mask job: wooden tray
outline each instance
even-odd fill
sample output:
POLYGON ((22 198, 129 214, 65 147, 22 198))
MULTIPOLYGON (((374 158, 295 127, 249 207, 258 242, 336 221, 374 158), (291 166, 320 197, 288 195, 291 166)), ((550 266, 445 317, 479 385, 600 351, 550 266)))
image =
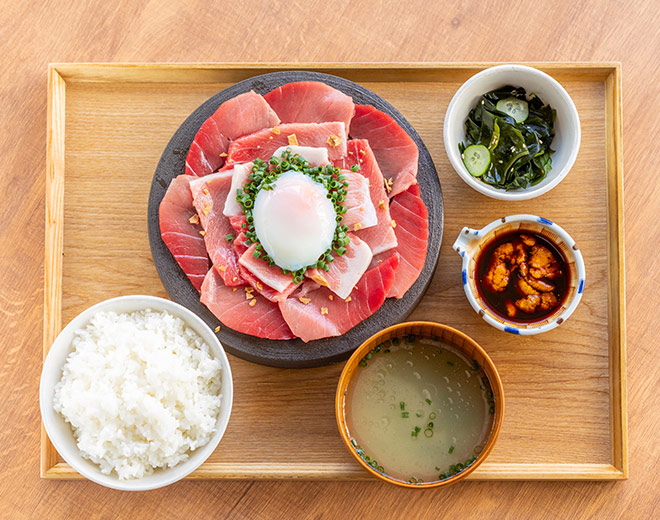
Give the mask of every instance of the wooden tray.
MULTIPOLYGON (((627 440, 621 138, 621 73, 619 64, 532 64, 559 80, 571 95, 582 118, 582 146, 574 167, 566 179, 547 195, 531 200, 504 204, 476 193, 455 174, 446 157, 442 141, 443 114, 455 90, 469 77, 489 64, 173 64, 53 64, 49 71, 44 330, 44 356, 63 325, 88 306, 112 296, 140 293, 166 297, 150 255, 145 214, 150 183, 161 152, 178 126, 202 101, 237 81, 270 71, 300 69, 328 72, 359 82, 391 102, 421 134, 436 164, 445 199, 445 237, 436 273, 428 292, 410 319, 441 321, 470 335, 486 349, 499 369, 507 398, 507 410, 499 441, 486 462, 467 478, 480 480, 563 479, 619 479, 627 477, 627 440), (496 331, 475 314, 464 296, 460 276, 460 258, 450 248, 462 225, 478 228, 500 216, 519 213, 541 214, 563 226, 580 245, 587 267, 587 286, 581 303, 572 317, 558 329, 535 337, 512 336, 496 331)), ((190 478, 281 479, 369 479, 369 475, 356 464, 342 444, 334 419, 334 393, 342 365, 300 370, 270 368, 231 357, 236 396, 228 431, 216 451, 190 478)), ((42 428, 41 473, 44 478, 62 479, 81 478, 57 454, 42 428)))

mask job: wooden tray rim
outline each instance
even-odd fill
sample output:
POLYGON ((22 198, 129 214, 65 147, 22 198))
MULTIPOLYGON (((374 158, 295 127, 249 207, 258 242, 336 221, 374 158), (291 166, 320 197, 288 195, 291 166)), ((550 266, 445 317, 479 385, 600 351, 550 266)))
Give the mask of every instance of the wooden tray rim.
MULTIPOLYGON (((341 63, 336 62, 320 63, 51 63, 48 70, 47 141, 45 204, 44 317, 43 336, 43 359, 61 329, 65 151, 65 111, 67 83, 82 82, 112 83, 118 81, 129 83, 219 83, 218 73, 234 72, 237 78, 279 70, 304 69, 338 74, 342 71, 365 74, 369 78, 361 81, 434 81, 457 72, 470 73, 501 63, 495 62, 472 62, 450 63, 437 62, 341 63)), ((473 480, 601 480, 626 479, 628 475, 627 409, 625 314, 625 290, 623 220, 622 95, 621 63, 615 62, 506 62, 524 64, 572 78, 580 77, 604 81, 606 109, 606 157, 608 261, 608 326, 610 331, 609 354, 611 464, 565 464, 561 463, 515 464, 485 463, 467 478, 473 480)), ((356 463, 342 463, 289 464, 239 463, 205 463, 187 478, 192 479, 297 479, 320 480, 371 480, 356 463)), ((41 477, 47 479, 78 479, 83 478, 66 463, 58 462, 58 455, 41 424, 41 477)))

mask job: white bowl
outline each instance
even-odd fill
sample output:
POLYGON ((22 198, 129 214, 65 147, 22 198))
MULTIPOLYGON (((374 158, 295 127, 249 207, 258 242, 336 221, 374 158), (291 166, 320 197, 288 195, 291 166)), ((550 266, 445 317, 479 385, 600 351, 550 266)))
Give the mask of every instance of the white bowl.
POLYGON ((468 300, 475 311, 488 323, 494 327, 505 332, 522 335, 534 335, 554 329, 566 320, 576 309, 581 299, 585 285, 585 265, 580 251, 572 237, 557 224, 545 218, 533 215, 521 214, 503 217, 478 230, 464 227, 453 245, 453 249, 462 256, 462 283, 468 300), (492 312, 482 299, 477 288, 476 262, 482 250, 492 239, 505 233, 519 230, 531 232, 542 236, 557 247, 565 257, 568 273, 567 295, 562 304, 550 315, 540 321, 525 323, 510 321, 492 312))
POLYGON ((51 347, 43 366, 40 384, 40 405, 42 418, 45 429, 51 441, 58 452, 71 467, 87 478, 101 485, 119 490, 138 491, 153 489, 171 484, 185 477, 202 464, 216 448, 226 429, 231 412, 233 396, 233 386, 231 370, 227 357, 221 344, 211 329, 196 315, 181 305, 165 299, 143 295, 135 295, 113 298, 99 303, 85 310, 71 321, 60 333, 51 347), (128 312, 142 310, 148 308, 155 311, 165 311, 182 319, 210 348, 215 358, 220 360, 222 369, 222 404, 217 420, 216 431, 206 445, 193 451, 187 460, 171 468, 155 470, 153 474, 140 479, 128 480, 120 480, 113 474, 105 475, 96 464, 82 457, 77 446, 71 427, 53 407, 54 389, 60 378, 67 357, 72 350, 71 344, 75 331, 85 327, 94 314, 101 311, 128 312))
POLYGON ((562 86, 550 76, 534 68, 522 65, 506 64, 488 68, 474 75, 460 87, 453 97, 447 109, 444 124, 444 145, 451 164, 462 179, 470 186, 481 193, 490 197, 503 200, 524 200, 533 198, 548 192, 563 180, 573 166, 580 146, 581 136, 580 122, 577 110, 571 98, 562 86), (470 175, 463 163, 458 147, 459 142, 467 143, 464 123, 471 109, 475 107, 482 94, 507 85, 525 88, 528 95, 535 92, 544 103, 556 109, 555 135, 551 147, 555 152, 552 156, 552 168, 544 180, 538 184, 527 188, 510 191, 495 188, 470 175))

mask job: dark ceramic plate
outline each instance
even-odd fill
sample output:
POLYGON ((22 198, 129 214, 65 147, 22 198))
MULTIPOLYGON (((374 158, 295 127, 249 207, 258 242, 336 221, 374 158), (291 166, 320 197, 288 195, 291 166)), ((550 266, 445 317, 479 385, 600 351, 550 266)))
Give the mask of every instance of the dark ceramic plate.
POLYGON ((199 295, 178 265, 162 240, 159 227, 158 208, 171 180, 184 172, 186 155, 197 131, 224 101, 251 90, 262 94, 289 82, 311 80, 323 82, 351 96, 356 104, 368 104, 391 115, 412 138, 419 148, 419 163, 418 178, 422 197, 429 213, 429 237, 427 257, 421 275, 402 299, 389 298, 378 311, 342 336, 312 341, 306 344, 300 340, 269 340, 243 334, 223 326, 217 335, 227 351, 246 360, 276 367, 297 368, 327 365, 348 358, 351 352, 372 335, 384 328, 403 320, 412 312, 421 299, 431 280, 437 264, 443 232, 443 202, 441 188, 433 161, 421 138, 404 117, 389 103, 371 91, 355 83, 336 76, 306 71, 287 71, 266 74, 244 80, 216 94, 194 111, 181 125, 164 150, 153 178, 148 205, 148 224, 150 244, 155 265, 165 288, 172 299, 196 313, 213 329, 220 323, 200 301, 199 295))

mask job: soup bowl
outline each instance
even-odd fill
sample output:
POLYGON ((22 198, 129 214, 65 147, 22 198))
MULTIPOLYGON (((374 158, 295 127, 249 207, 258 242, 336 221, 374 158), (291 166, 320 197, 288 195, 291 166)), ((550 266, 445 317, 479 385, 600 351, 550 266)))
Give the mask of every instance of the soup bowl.
POLYGON ((585 265, 580 250, 570 235, 557 224, 545 218, 533 215, 521 214, 503 217, 480 229, 464 227, 453 245, 453 249, 462 256, 462 283, 468 300, 475 311, 488 323, 498 329, 509 333, 523 335, 534 335, 554 329, 566 320, 575 310, 581 299, 585 284, 585 265), (524 231, 541 236, 553 245, 563 255, 567 269, 567 283, 566 294, 561 303, 553 312, 540 320, 526 323, 506 319, 492 311, 485 302, 477 287, 477 261, 482 251, 496 238, 517 231, 524 231))
POLYGON ((480 345, 467 335, 449 326, 433 322, 416 321, 400 323, 387 328, 374 335, 357 348, 344 367, 338 384, 335 401, 336 418, 340 435, 346 447, 358 463, 373 476, 383 481, 407 488, 424 489, 446 486, 462 480, 475 470, 485 460, 492 450, 499 434, 503 420, 505 403, 502 382, 495 366, 490 358, 480 345), (454 474, 425 482, 412 482, 399 479, 389 475, 380 467, 367 457, 351 433, 347 421, 347 415, 350 411, 347 397, 349 386, 365 356, 368 360, 376 349, 390 343, 398 338, 404 338, 411 335, 429 337, 444 342, 467 359, 473 360, 473 370, 478 370, 481 377, 487 377, 491 391, 489 403, 493 415, 490 428, 482 449, 471 462, 456 470, 454 474))

